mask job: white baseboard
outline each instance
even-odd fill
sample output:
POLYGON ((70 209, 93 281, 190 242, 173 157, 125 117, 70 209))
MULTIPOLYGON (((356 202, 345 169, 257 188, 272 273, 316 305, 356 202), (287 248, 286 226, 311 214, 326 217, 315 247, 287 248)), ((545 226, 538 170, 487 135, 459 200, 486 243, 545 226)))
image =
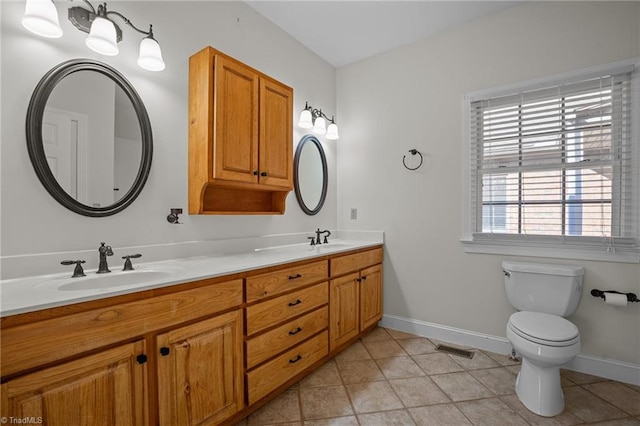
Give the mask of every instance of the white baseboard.
MULTIPOLYGON (((389 315, 384 315, 380 323, 382 327, 393 329, 429 338, 433 338, 442 341, 502 354, 510 354, 512 349, 510 342, 504 337, 494 336, 457 328, 413 319, 389 315)), ((608 359, 599 358, 587 355, 579 354, 573 361, 562 367, 575 371, 622 382, 640 386, 640 365, 608 359)))

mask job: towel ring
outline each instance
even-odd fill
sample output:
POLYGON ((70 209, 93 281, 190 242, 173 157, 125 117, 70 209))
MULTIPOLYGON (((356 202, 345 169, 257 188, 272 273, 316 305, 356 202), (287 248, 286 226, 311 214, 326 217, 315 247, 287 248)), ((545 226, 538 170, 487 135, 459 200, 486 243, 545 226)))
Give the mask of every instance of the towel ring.
POLYGON ((412 149, 408 151, 412 156, 413 156, 417 154, 420 156, 420 161, 418 165, 414 168, 408 167, 405 161, 406 157, 406 155, 403 156, 403 164, 406 169, 411 170, 416 170, 422 166, 423 162, 423 155, 416 149, 412 149))

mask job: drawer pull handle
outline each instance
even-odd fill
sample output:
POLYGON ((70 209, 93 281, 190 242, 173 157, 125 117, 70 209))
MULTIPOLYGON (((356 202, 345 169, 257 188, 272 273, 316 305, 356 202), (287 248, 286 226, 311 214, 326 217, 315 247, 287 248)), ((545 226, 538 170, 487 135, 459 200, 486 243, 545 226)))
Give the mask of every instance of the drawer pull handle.
POLYGON ((289 363, 293 364, 297 362, 302 359, 302 357, 299 353, 295 358, 289 360, 289 363))
POLYGON ((291 280, 297 279, 302 277, 302 275, 300 274, 295 274, 297 275, 292 275, 288 276, 288 279, 291 280))
POLYGON ((291 307, 294 306, 301 304, 303 302, 299 299, 298 298, 295 302, 291 302, 287 305, 291 307))
POLYGON ((289 335, 294 335, 302 331, 302 328, 301 327, 297 327, 296 330, 290 331, 289 330, 289 335))

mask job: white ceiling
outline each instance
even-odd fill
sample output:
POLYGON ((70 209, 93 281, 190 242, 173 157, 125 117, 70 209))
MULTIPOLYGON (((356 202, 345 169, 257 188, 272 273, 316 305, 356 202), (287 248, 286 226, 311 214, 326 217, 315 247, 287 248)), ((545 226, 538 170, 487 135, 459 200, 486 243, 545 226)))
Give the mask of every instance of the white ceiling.
POLYGON ((251 7, 281 28, 335 67, 340 67, 377 54, 430 36, 454 26, 487 15, 498 12, 522 1, 431 1, 425 0, 403 1, 326 1, 308 0, 286 1, 254 0, 247 2, 251 7))

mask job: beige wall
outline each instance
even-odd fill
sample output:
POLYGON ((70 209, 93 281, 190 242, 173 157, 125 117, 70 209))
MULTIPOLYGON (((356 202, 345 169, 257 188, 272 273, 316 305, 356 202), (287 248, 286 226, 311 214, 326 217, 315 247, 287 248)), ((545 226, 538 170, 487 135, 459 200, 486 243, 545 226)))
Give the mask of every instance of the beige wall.
MULTIPOLYGON (((495 15, 469 23, 432 38, 338 69, 337 97, 341 126, 341 138, 338 147, 338 224, 340 228, 384 229, 386 242, 384 312, 393 315, 503 337, 508 316, 514 311, 505 297, 501 263, 510 256, 465 254, 459 239, 462 235, 463 162, 462 142, 464 93, 584 68, 640 55, 640 2, 527 2, 495 15), (411 172, 402 167, 402 157, 412 148, 418 148, 426 158, 419 171, 411 172), (350 207, 358 207, 358 220, 349 220, 350 207)), ((537 258, 529 257, 525 261, 580 264, 586 267, 585 287, 580 307, 572 319, 580 329, 582 337, 582 354, 640 364, 640 303, 624 308, 607 306, 589 294, 593 288, 640 292, 640 265, 632 264, 537 258)))

